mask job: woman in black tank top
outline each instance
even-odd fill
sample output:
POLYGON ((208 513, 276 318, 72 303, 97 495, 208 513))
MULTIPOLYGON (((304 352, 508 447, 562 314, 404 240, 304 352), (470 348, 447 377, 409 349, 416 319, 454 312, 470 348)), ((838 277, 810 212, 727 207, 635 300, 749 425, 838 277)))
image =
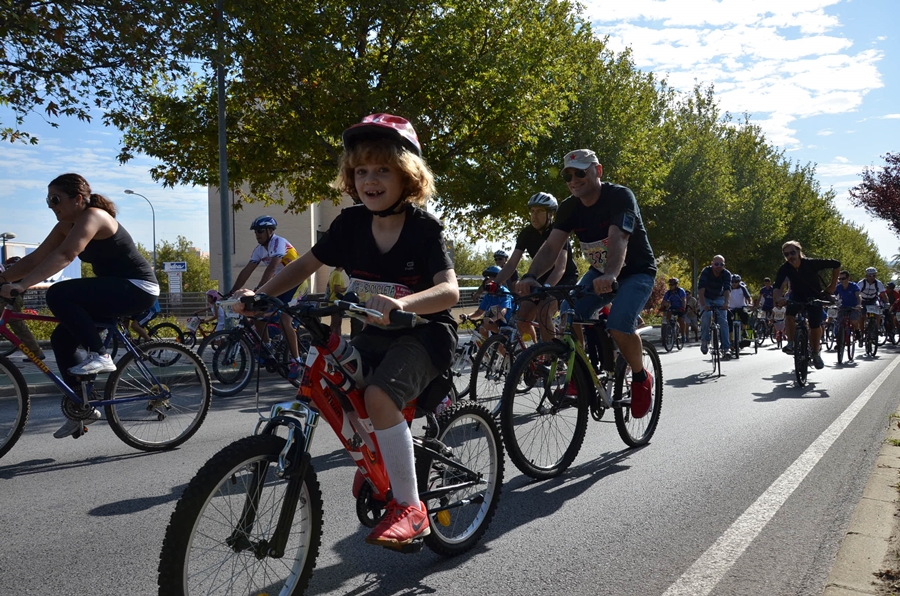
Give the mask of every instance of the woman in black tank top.
POLYGON ((46 298, 49 310, 61 321, 50 337, 62 378, 72 387, 78 387, 77 375, 93 374, 115 370, 115 366, 104 350, 94 319, 120 317, 149 309, 159 296, 159 287, 152 267, 139 253, 130 235, 115 219, 116 212, 114 204, 106 198, 92 192, 86 180, 78 174, 65 174, 54 179, 48 187, 47 205, 57 217, 58 223, 35 251, 24 257, 0 276, 0 295, 7 297, 14 291, 22 292, 59 272, 77 258, 92 264, 96 277, 66 280, 55 283, 47 291, 46 298), (80 345, 88 351, 88 359, 79 363, 75 353, 80 345))

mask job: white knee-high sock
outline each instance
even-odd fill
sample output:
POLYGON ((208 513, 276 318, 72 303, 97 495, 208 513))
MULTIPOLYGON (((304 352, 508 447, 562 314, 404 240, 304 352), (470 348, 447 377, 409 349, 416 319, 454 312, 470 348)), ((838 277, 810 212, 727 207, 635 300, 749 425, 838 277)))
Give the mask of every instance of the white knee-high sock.
POLYGON ((388 476, 390 480, 394 499, 399 503, 418 505, 419 501, 416 480, 413 444, 408 422, 404 421, 392 427, 380 430, 376 429, 375 433, 388 476))

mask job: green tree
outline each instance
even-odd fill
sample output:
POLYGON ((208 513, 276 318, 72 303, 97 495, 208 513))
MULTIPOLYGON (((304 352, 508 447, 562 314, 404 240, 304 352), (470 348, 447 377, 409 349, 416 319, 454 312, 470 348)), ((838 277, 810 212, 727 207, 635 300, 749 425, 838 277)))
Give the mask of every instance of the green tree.
MULTIPOLYGON (((162 293, 168 293, 169 289, 168 275, 163 272, 163 262, 187 262, 187 270, 182 277, 182 292, 199 292, 217 288, 217 280, 210 279, 210 271, 209 258, 200 255, 187 238, 179 235, 175 243, 163 241, 157 245, 157 263, 158 267, 156 274, 162 293)), ((152 253, 148 251, 142 245, 138 245, 138 249, 147 260, 152 263, 152 253)))
POLYGON ((124 111, 134 109, 134 91, 142 87, 144 77, 157 70, 186 73, 190 65, 169 60, 170 55, 183 51, 179 25, 189 19, 190 13, 205 12, 200 6, 169 0, 61 0, 50 2, 39 0, 0 0, 0 104, 10 107, 16 121, 11 125, 0 122, 0 140, 37 142, 36 138, 20 128, 27 113, 37 113, 55 128, 61 115, 91 121, 91 109, 104 110, 115 106, 124 111))

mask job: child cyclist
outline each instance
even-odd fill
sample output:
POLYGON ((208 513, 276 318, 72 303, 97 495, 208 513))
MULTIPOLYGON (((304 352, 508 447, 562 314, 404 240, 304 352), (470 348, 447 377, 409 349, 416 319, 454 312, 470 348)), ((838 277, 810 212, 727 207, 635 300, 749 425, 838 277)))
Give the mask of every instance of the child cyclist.
MULTIPOLYGON (((347 290, 358 294, 367 307, 383 313, 382 319, 368 318, 366 327, 351 341, 361 355, 366 369, 365 402, 391 484, 393 499, 387 506, 385 516, 366 539, 368 543, 397 549, 430 532, 428 518, 417 492, 411 432, 401 413, 405 403, 419 396, 432 380, 449 367, 457 342, 456 325, 449 309, 458 302, 459 294, 454 268, 443 243, 441 221, 419 207, 434 193, 433 176, 421 156, 421 148, 412 125, 403 118, 387 114, 373 114, 343 132, 344 150, 334 186, 362 203, 342 210, 325 235, 305 254, 287 266, 258 291, 274 297, 298 284, 324 265, 343 268, 350 280, 347 290), (407 330, 385 329, 391 311, 397 309, 414 312, 424 317, 428 322, 407 330)), ((245 289, 237 291, 236 298, 254 294, 245 289)))

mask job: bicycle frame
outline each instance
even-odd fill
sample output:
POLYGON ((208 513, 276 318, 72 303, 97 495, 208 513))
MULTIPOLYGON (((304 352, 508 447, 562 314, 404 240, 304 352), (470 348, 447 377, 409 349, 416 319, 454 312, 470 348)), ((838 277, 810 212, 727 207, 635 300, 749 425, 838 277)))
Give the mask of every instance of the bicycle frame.
MULTIPOLYGON (((144 400, 148 399, 146 394, 132 397, 118 397, 112 400, 90 400, 82 399, 61 377, 57 375, 24 344, 8 327, 6 323, 13 320, 31 320, 60 323, 58 319, 49 316, 15 312, 8 308, 4 308, 0 315, 0 333, 8 339, 40 369, 57 387, 68 399, 82 406, 88 403, 96 407, 144 400)), ((132 343, 119 328, 120 323, 97 325, 111 330, 106 342, 110 341, 114 334, 123 344, 128 351, 134 354, 142 373, 156 385, 162 386, 150 370, 146 366, 132 343)), ((94 379, 85 382, 85 395, 91 395, 94 379)))

